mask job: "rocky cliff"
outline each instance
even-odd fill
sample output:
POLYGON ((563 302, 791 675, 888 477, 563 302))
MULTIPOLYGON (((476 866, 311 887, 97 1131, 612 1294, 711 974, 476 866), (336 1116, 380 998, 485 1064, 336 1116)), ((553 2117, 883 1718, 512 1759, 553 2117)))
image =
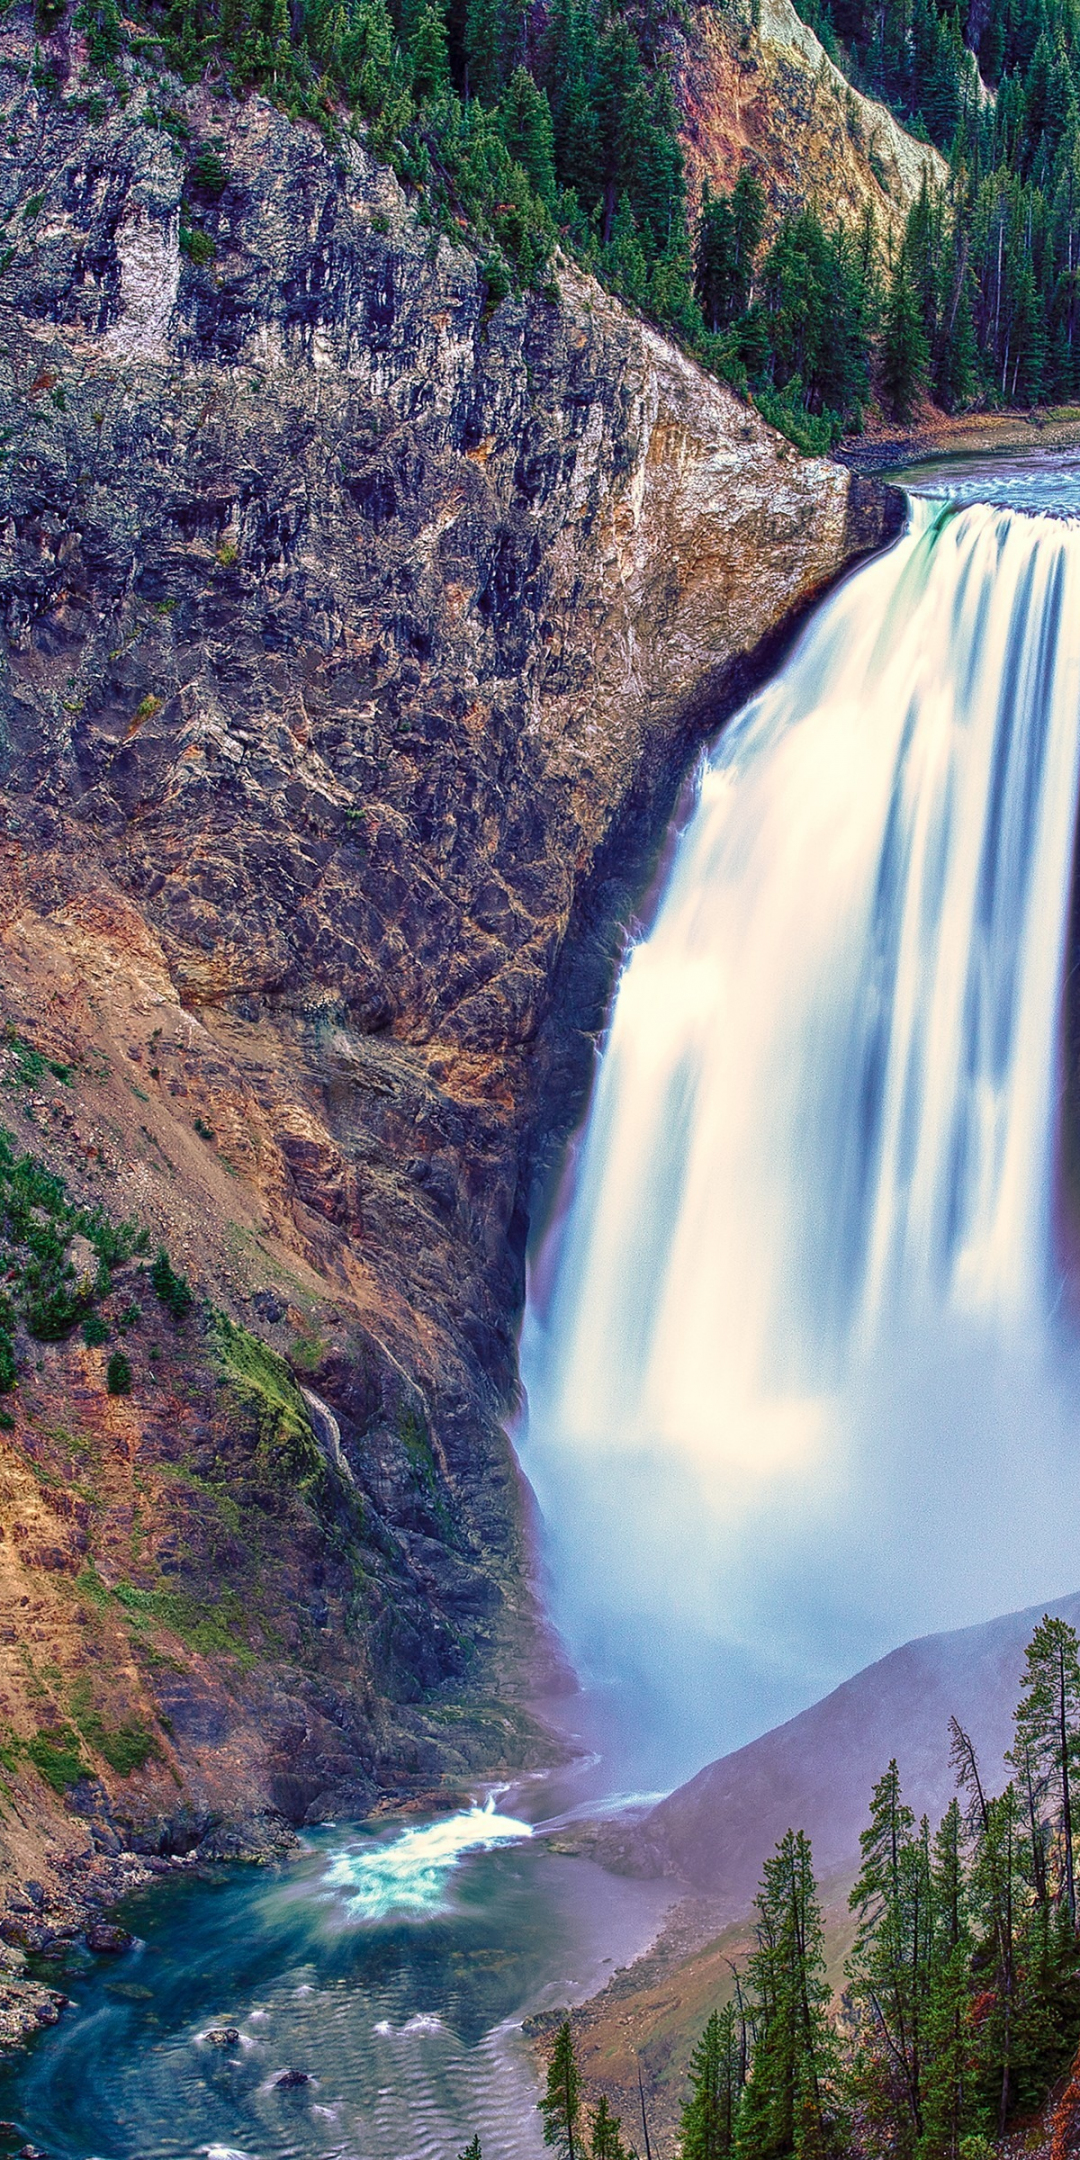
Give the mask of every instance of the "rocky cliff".
POLYGON ((688 10, 671 41, 682 141, 693 201, 707 182, 714 193, 730 189, 744 163, 749 163, 765 185, 770 226, 812 201, 828 225, 840 221, 856 232, 869 210, 880 242, 901 239, 906 218, 926 177, 938 187, 947 179, 947 163, 937 150, 908 134, 885 105, 854 90, 789 0, 733 0, 723 8, 696 6, 688 10))
MULTIPOLYGON (((7 1026, 0 1122, 11 1133, 7 1242, 18 1387, 0 1398, 0 1866, 44 1877, 78 1849, 220 1850, 221 1823, 272 1811, 295 1822, 396 1789, 522 1762, 543 1746, 520 1703, 544 1650, 530 1596, 523 1500, 500 1421, 512 1402, 526 1230, 552 1152, 580 1106, 622 921, 695 747, 758 675, 797 609, 887 529, 893 506, 840 468, 801 460, 728 392, 565 265, 555 292, 492 301, 474 253, 435 238, 391 176, 354 143, 335 149, 261 102, 162 82, 130 61, 117 89, 86 91, 78 40, 59 31, 36 53, 18 9, 1 27, 0 599, 4 624, 0 829, 0 997, 7 1026), (42 1324, 39 1248, 60 1253, 69 1324, 42 1324), (116 1355, 130 1367, 130 1391, 106 1390, 116 1355)), ((6 1929, 21 1942, 50 1927, 25 1913, 6 1929)))

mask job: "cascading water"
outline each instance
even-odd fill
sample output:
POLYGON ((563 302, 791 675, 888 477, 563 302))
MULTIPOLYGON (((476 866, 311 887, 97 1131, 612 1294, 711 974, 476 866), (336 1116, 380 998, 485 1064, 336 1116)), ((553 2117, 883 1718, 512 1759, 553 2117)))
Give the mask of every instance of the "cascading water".
POLYGON ((1080 529, 1067 521, 915 500, 906 536, 822 607, 781 675, 730 725, 707 761, 654 928, 625 963, 558 1249, 548 1299, 531 1301, 522 1349, 530 1412, 521 1450, 547 1522, 555 1611, 583 1671, 620 1682, 661 1738, 668 1774, 747 1738, 901 1637, 1066 1591, 1079 1582, 1080 1420, 1054 1328, 1050 1225, 1059 999, 1070 882, 1080 729, 1080 529))

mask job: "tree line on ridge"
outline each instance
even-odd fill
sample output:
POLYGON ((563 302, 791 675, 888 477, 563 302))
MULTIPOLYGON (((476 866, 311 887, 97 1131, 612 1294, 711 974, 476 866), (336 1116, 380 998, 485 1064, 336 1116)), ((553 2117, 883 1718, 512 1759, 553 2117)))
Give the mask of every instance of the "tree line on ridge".
MULTIPOLYGON (((259 87, 294 114, 315 118, 333 138, 354 129, 420 193, 422 217, 457 241, 465 228, 481 239, 489 307, 516 284, 547 291, 558 244, 755 401, 808 452, 827 449, 845 428, 858 427, 872 392, 901 420, 926 390, 948 411, 975 399, 1022 405, 1080 397, 1080 0, 968 0, 965 19, 948 0, 806 0, 802 10, 854 80, 888 102, 909 127, 947 153, 948 180, 924 186, 900 245, 889 250, 868 211, 859 230, 826 226, 812 203, 783 220, 766 248, 762 180, 747 167, 729 194, 706 196, 692 225, 671 75, 671 31, 685 16, 687 0, 139 0, 135 13, 171 65, 191 81, 217 65, 224 94, 259 87)), ((134 38, 117 0, 80 0, 75 13, 94 67, 123 91, 117 61, 134 38)), ((199 175, 194 162, 185 243, 197 263, 213 256, 213 211, 228 173, 199 175)), ((67 0, 34 0, 43 34, 64 16, 67 0)))
MULTIPOLYGON (((1001 1793, 990 1795, 972 1739, 954 1718, 950 1737, 958 1790, 935 1831, 905 1804, 894 1759, 874 1788, 850 1905, 857 1924, 837 2013, 826 1972, 823 1921, 808 1838, 790 1829, 765 1863, 755 1906, 753 1949, 735 1978, 735 1998, 712 2012, 692 2056, 679 2136, 680 2160, 991 2160, 992 2142, 1043 2103, 1080 2040, 1080 1942, 1077 1903, 1080 1773, 1080 1652, 1076 1632, 1064 1620, 1044 1616, 1029 1642, 1008 1762, 1013 1774, 1001 1793)), ((623 2129, 604 2095, 586 2122, 570 2020, 557 2031, 541 2103, 545 2141, 562 2160, 634 2160, 623 2129)), ((482 2160, 478 2138, 460 2160, 482 2160)))

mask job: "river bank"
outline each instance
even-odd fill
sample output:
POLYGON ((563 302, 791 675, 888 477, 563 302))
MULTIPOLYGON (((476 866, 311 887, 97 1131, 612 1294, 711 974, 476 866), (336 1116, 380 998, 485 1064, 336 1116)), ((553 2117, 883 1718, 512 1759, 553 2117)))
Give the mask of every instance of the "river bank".
POLYGON ((965 412, 949 416, 927 407, 912 426, 902 427, 881 421, 861 435, 845 438, 833 455, 852 469, 867 474, 890 471, 932 458, 953 456, 1001 454, 1068 448, 1080 444, 1080 407, 1065 407, 1016 412, 965 412))

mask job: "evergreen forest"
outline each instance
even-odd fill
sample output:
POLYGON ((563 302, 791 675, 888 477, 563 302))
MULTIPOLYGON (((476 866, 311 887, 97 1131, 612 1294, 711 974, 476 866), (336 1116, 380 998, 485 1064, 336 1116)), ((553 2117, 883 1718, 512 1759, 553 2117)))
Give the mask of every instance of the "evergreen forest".
MULTIPOLYGON (((820 452, 861 423, 871 396, 902 422, 926 393, 948 412, 971 403, 1029 406, 1080 399, 1080 5, 1077 0, 967 0, 963 15, 953 0, 802 0, 805 15, 855 85, 886 101, 914 134, 933 141, 948 158, 948 180, 922 188, 900 245, 887 244, 868 213, 860 230, 828 225, 809 202, 768 237, 764 184, 748 164, 730 195, 708 196, 691 222, 671 74, 672 36, 689 0, 142 0, 139 37, 115 0, 77 0, 93 67, 122 87, 117 65, 126 45, 157 49, 189 81, 217 67, 223 96, 257 86, 291 111, 317 120, 332 137, 357 132, 419 192, 422 215, 451 238, 479 240, 490 308, 515 285, 551 291, 553 256, 560 246, 746 394, 806 452, 820 452)), ((197 263, 213 257, 213 210, 230 177, 214 152, 194 160, 186 247, 197 263)), ((35 0, 43 34, 62 17, 66 0, 35 0)))
MULTIPOLYGON (((809 1841, 791 1829, 765 1864, 754 1915, 753 1949, 734 1975, 734 1998, 711 2013, 693 2054, 678 2141, 682 2160, 993 2160, 996 2139, 1028 2127, 1074 2059, 1080 2034, 1080 1937, 1077 1874, 1080 1857, 1080 1651, 1075 1631, 1062 1619, 1043 1617, 1029 1642, 1005 1789, 991 1795, 970 1735, 953 1719, 950 1750, 958 1789, 936 1829, 905 1805, 895 1760, 874 1787, 850 1903, 857 1931, 842 1977, 839 2015, 826 1973, 824 1930, 809 1841)), ((563 2160, 631 2160, 629 2137, 604 2096, 591 2112, 584 2105, 570 2020, 555 2035, 542 2107, 545 2139, 563 2160)), ((476 2141, 462 2160, 481 2160, 476 2141)))

